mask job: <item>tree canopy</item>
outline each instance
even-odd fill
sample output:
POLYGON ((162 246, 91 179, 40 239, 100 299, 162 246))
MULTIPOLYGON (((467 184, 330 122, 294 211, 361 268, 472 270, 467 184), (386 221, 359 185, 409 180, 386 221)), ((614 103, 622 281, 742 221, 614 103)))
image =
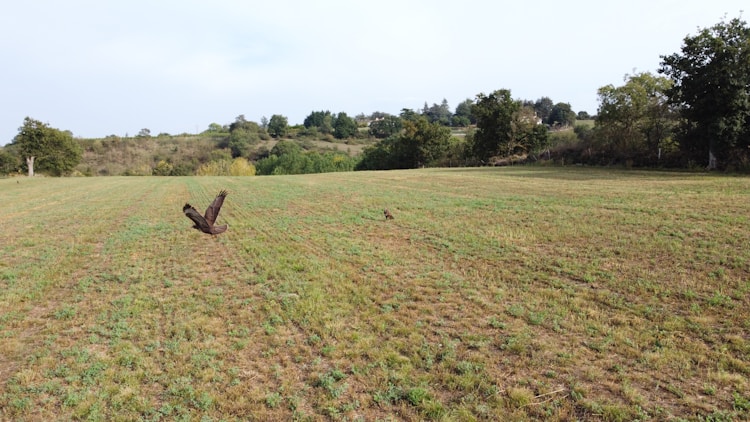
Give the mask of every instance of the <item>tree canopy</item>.
POLYGON ((472 108, 474 104, 474 101, 470 99, 467 99, 457 105, 453 116, 452 123, 453 126, 464 127, 468 126, 477 122, 472 112, 472 108))
POLYGON ((487 162, 489 158, 505 152, 512 141, 512 122, 514 114, 520 109, 520 103, 511 97, 511 90, 501 89, 486 95, 482 93, 478 94, 476 102, 472 109, 477 121, 477 129, 472 138, 472 151, 475 157, 483 162, 487 162))
POLYGON ((560 102, 555 104, 552 108, 547 120, 548 124, 555 127, 566 127, 575 125, 576 115, 569 103, 564 103, 560 102))
POLYGON ((81 161, 82 150, 79 144, 73 140, 71 133, 53 128, 42 122, 26 117, 23 126, 19 128, 19 132, 14 139, 13 144, 19 153, 25 160, 29 176, 33 176, 36 171, 43 171, 55 176, 59 176, 69 172, 81 161))
POLYGON ((708 157, 708 168, 717 168, 718 162, 727 163, 735 153, 745 156, 750 145, 750 30, 745 21, 735 18, 728 22, 723 21, 711 27, 700 30, 698 34, 685 38, 680 52, 663 57, 659 71, 672 79, 674 83, 667 93, 671 102, 677 106, 685 120, 679 136, 681 149, 689 155, 708 157))
POLYGON ((319 133, 328 134, 333 132, 333 117, 330 111, 314 111, 305 118, 303 123, 304 127, 309 129, 314 127, 318 129, 319 133))
POLYGON ((532 157, 548 147, 548 129, 538 121, 538 115, 533 103, 512 99, 510 90, 502 89, 495 91, 488 95, 481 93, 477 95, 477 100, 472 110, 477 120, 477 129, 470 137, 470 149, 473 156, 481 162, 488 163, 493 156, 509 156, 520 153, 525 153, 532 157))
POLYGON ((402 120, 403 130, 379 142, 375 145, 365 149, 357 169, 362 170, 375 170, 416 168, 426 166, 444 157, 450 146, 452 138, 450 128, 443 126, 437 122, 429 122, 426 116, 418 115, 416 117, 402 120))
POLYGON ((371 122, 369 126, 369 135, 379 139, 387 138, 399 132, 403 127, 402 119, 400 117, 396 116, 387 115, 371 122))
POLYGON ((288 128, 288 119, 284 116, 276 114, 272 115, 268 124, 267 130, 270 135, 278 138, 279 137, 286 135, 288 128))
POLYGON ((246 157, 250 154, 251 148, 262 139, 269 137, 258 123, 246 120, 244 115, 240 115, 236 119, 229 127, 230 134, 226 140, 220 144, 221 147, 228 147, 231 151, 232 157, 246 157))
POLYGON ((355 120, 351 118, 344 112, 340 112, 336 117, 333 126, 334 132, 334 137, 338 139, 345 139, 354 136, 357 132, 357 124, 355 120))
POLYGON ((533 107, 535 111, 537 116, 542 119, 543 123, 547 124, 551 124, 550 119, 554 105, 554 104, 551 98, 545 96, 540 98, 534 102, 533 107))
POLYGON ((672 84, 670 79, 645 72, 628 76, 624 85, 617 88, 611 84, 598 89, 600 104, 596 123, 597 135, 609 152, 612 160, 622 159, 635 160, 640 164, 655 164, 664 149, 671 146, 672 131, 677 120, 676 114, 670 106, 666 94, 672 84))

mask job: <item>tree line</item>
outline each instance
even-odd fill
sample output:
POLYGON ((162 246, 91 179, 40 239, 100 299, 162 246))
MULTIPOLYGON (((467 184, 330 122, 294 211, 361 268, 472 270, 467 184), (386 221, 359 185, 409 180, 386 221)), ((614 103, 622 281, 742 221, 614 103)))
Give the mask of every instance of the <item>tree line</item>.
MULTIPOLYGON (((218 148, 230 152, 224 160, 243 158, 254 164, 258 174, 284 174, 333 171, 394 169, 454 165, 486 165, 543 160, 582 164, 750 170, 750 29, 744 19, 734 18, 685 36, 680 52, 662 56, 657 74, 644 72, 627 75, 620 87, 611 84, 598 89, 599 106, 594 117, 584 111, 574 112, 569 103, 555 103, 546 96, 534 101, 514 99, 508 88, 479 94, 458 104, 453 113, 445 99, 441 103, 425 104, 421 110, 403 109, 399 115, 378 112, 352 117, 343 112, 312 111, 301 126, 290 127, 284 115, 275 115, 256 124, 240 116, 230 125, 211 124, 204 134, 219 136, 218 148), (257 150, 260 140, 289 138, 291 132, 296 137, 335 141, 363 139, 374 140, 358 158, 352 158, 345 154, 308 151, 281 142, 270 151, 257 150), (593 126, 576 123, 593 117, 593 126), (465 128, 458 137, 452 129, 465 128)), ((52 128, 28 117, 11 145, 0 150, 0 170, 23 169, 31 175, 35 169, 54 175, 67 174, 75 165, 82 152, 71 133, 52 128)), ((171 164, 166 160, 154 174, 165 174, 171 164)), ((142 130, 139 136, 148 137, 151 132, 142 130)))

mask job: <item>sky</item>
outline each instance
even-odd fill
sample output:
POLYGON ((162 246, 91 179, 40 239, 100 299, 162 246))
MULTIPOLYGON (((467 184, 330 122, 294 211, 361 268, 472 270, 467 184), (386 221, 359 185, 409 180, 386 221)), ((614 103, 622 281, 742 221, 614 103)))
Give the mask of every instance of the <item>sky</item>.
POLYGON ((135 135, 144 128, 154 134, 202 133, 211 123, 229 124, 241 115, 254 122, 280 113, 292 124, 301 124, 312 111, 346 112, 350 117, 379 111, 398 115, 403 108, 418 110, 446 99, 452 112, 459 103, 499 89, 509 89, 514 98, 532 100, 544 97, 571 105, 574 110, 595 114, 598 106, 597 89, 608 84, 623 85, 626 74, 657 71, 662 56, 680 52, 684 38, 722 21, 741 16, 747 0, 634 0, 627 2, 568 0, 506 1, 383 0, 372 2, 349 0, 212 0, 110 0, 31 0, 2 2, 0 6, 0 145, 11 143, 27 116, 83 138, 135 135))

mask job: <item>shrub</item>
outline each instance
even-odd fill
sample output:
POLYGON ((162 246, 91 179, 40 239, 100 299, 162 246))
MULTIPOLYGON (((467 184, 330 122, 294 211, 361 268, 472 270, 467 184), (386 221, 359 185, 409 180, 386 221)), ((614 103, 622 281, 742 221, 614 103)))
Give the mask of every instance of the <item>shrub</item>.
POLYGON ((240 157, 231 160, 226 159, 220 160, 215 160, 201 165, 196 172, 196 175, 201 176, 254 176, 256 172, 255 167, 244 158, 240 157))

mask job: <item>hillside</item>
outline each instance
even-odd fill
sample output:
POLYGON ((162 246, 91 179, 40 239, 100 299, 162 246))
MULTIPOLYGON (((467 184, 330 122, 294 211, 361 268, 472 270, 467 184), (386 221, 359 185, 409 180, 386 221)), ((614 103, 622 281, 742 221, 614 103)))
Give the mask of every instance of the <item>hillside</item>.
MULTIPOLYGON (((154 167, 162 160, 167 160, 175 167, 181 170, 178 174, 187 175, 194 175, 199 166, 212 160, 226 158, 232 154, 225 147, 227 135, 192 135, 123 138, 114 136, 102 139, 77 139, 83 148, 83 156, 81 162, 75 169, 83 175, 101 176, 124 175, 151 175, 154 167)), ((286 138, 297 142, 307 151, 339 151, 354 156, 360 153, 369 140, 360 141, 336 142, 330 140, 286 138)), ((252 158, 263 156, 271 150, 278 140, 259 140, 252 148, 252 158)))

